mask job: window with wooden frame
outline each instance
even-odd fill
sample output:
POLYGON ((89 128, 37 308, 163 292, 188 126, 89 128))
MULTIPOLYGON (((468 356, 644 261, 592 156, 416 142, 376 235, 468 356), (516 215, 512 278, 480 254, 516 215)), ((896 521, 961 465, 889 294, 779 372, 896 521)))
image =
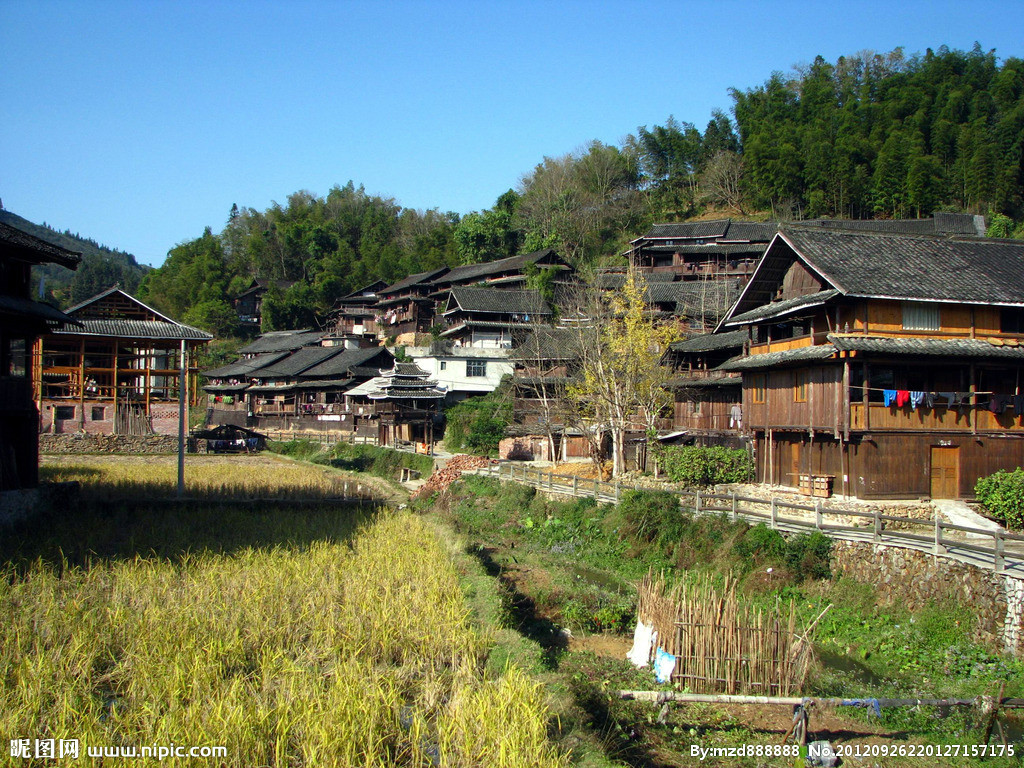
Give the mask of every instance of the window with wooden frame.
POLYGON ((936 331, 940 330, 940 309, 937 305, 912 302, 902 302, 902 327, 906 330, 915 330, 936 331))
POLYGON ((752 402, 756 404, 762 404, 766 402, 766 374, 754 374, 751 378, 752 385, 751 389, 752 393, 752 402))
POLYGON ((809 376, 807 370, 798 370, 794 372, 793 395, 794 402, 807 402, 807 388, 809 376))

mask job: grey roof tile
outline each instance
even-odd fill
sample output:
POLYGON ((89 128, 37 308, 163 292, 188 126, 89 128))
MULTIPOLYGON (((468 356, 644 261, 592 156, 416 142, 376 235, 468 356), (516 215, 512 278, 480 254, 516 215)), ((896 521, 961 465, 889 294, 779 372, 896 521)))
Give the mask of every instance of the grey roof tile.
POLYGON ((730 318, 724 325, 729 326, 781 316, 808 308, 818 306, 839 295, 840 291, 836 289, 830 289, 779 301, 774 301, 730 318))
POLYGON ((924 301, 952 301, 968 303, 1024 305, 1024 242, 990 239, 954 239, 829 231, 792 227, 779 232, 813 268, 846 295, 924 301))
POLYGON ((454 268, 433 281, 434 284, 440 284, 451 285, 468 281, 482 279, 489 276, 511 271, 522 271, 529 264, 533 264, 546 258, 555 257, 555 252, 551 249, 543 249, 537 251, 482 263, 466 265, 454 268))
POLYGON ((749 336, 746 329, 722 333, 704 334, 670 344, 669 347, 672 351, 688 353, 711 351, 743 346, 749 336))
POLYGON ((904 356, 927 356, 973 358, 1024 359, 1024 346, 995 345, 983 339, 934 339, 869 337, 837 334, 829 334, 828 339, 839 351, 853 351, 904 356))
POLYGON ((835 346, 830 344, 803 347, 776 352, 733 358, 714 370, 719 371, 730 371, 763 369, 785 364, 813 360, 822 360, 833 356, 837 350, 835 346))
POLYGON ((81 327, 66 325, 52 332, 61 335, 80 335, 103 336, 132 339, 176 340, 210 340, 214 337, 207 332, 182 324, 169 321, 136 320, 118 319, 93 319, 76 317, 75 320, 81 327))
POLYGON ((342 347, 304 347, 294 352, 281 360, 261 369, 253 374, 257 378, 279 378, 297 376, 309 369, 320 364, 344 351, 342 347))
POLYGON ((354 369, 367 366, 368 363, 379 358, 379 362, 385 364, 391 364, 393 357, 384 347, 366 347, 368 348, 350 349, 345 350, 340 354, 332 357, 302 372, 302 377, 329 378, 350 374, 354 369))
MULTIPOLYGON (((488 288, 468 288, 464 287, 451 289, 451 298, 463 312, 524 314, 535 315, 551 315, 551 310, 538 291, 521 290, 496 290, 488 288)), ((456 309, 449 304, 449 311, 456 309)))
POLYGON ((243 358, 226 365, 202 372, 202 375, 208 378, 227 378, 239 376, 247 376, 260 369, 276 362, 288 354, 285 350, 280 352, 266 353, 257 355, 251 358, 243 358))
POLYGON ((316 344, 324 334, 321 331, 301 330, 296 330, 269 332, 261 336, 249 344, 239 349, 240 354, 253 354, 269 352, 287 352, 306 346, 316 344))

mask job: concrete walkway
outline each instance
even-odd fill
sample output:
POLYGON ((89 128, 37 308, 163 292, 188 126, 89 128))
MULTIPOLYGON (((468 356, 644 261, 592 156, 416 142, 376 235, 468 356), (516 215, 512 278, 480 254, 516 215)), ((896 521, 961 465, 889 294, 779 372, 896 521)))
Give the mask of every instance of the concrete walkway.
MULTIPOLYGON (((1001 527, 998 523, 984 517, 973 510, 964 502, 957 500, 944 500, 938 499, 931 502, 940 516, 952 524, 962 526, 982 529, 993 532, 1001 527)), ((990 538, 982 534, 966 533, 966 537, 981 538, 990 538)))

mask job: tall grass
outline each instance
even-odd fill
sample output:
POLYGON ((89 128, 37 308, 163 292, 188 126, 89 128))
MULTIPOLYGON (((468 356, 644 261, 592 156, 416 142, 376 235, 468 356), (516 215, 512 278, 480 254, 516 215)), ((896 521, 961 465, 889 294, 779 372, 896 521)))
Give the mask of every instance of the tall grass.
MULTIPOLYGON (((83 746, 150 745, 226 746, 230 766, 478 766, 542 766, 566 764, 545 739, 546 711, 537 686, 514 669, 492 680, 482 674, 490 640, 473 627, 455 568, 431 527, 411 514, 382 513, 347 542, 330 536, 306 538, 300 546, 270 535, 270 543, 182 552, 175 557, 120 553, 77 563, 52 557, 5 567, 0 577, 0 671, 0 731, 13 739, 80 739, 83 746)), ((149 520, 162 514, 140 507, 134 513, 149 520)), ((189 759, 167 758, 164 765, 189 765, 189 759)))

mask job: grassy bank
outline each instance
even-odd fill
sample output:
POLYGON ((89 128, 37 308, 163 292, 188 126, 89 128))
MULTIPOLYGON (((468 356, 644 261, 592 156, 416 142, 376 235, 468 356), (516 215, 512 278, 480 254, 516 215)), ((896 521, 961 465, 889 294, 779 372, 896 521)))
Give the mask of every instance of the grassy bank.
POLYGON ((428 456, 401 451, 365 444, 351 445, 340 442, 327 447, 306 440, 296 440, 287 442, 271 443, 271 450, 278 454, 347 471, 366 473, 390 480, 396 480, 401 469, 406 468, 416 470, 425 478, 433 472, 434 460, 428 456))
MULTIPOLYGON (((615 634, 632 627, 635 593, 631 585, 653 567, 678 580, 728 572, 738 575, 745 601, 763 605, 792 600, 805 623, 831 604, 815 635, 821 663, 808 681, 806 695, 854 697, 931 697, 993 695, 1005 684, 1005 696, 1024 696, 1024 666, 972 641, 975 617, 970 607, 951 600, 912 614, 898 605, 880 606, 870 585, 860 584, 831 571, 828 540, 821 536, 784 537, 764 527, 712 517, 694 518, 681 513, 671 499, 652 492, 627 497, 619 507, 599 507, 591 500, 553 501, 524 486, 473 477, 454 485, 449 493, 419 504, 442 518, 465 538, 467 546, 507 592, 512 625, 543 648, 541 676, 558 696, 564 734, 591 733, 608 758, 633 765, 691 765, 690 748, 776 742, 788 725, 788 712, 752 713, 726 707, 674 707, 664 712, 608 697, 608 690, 624 688, 656 689, 650 672, 638 672, 622 660, 630 638, 615 634)), ((981 739, 974 711, 921 708, 884 710, 880 719, 860 709, 814 715, 811 728, 851 743, 975 743, 981 739)), ((878 762, 885 765, 927 765, 935 762, 902 759, 878 762)), ((996 760, 987 765, 1016 764, 1012 759, 996 760)), ((950 758, 945 764, 975 764, 950 758)))

